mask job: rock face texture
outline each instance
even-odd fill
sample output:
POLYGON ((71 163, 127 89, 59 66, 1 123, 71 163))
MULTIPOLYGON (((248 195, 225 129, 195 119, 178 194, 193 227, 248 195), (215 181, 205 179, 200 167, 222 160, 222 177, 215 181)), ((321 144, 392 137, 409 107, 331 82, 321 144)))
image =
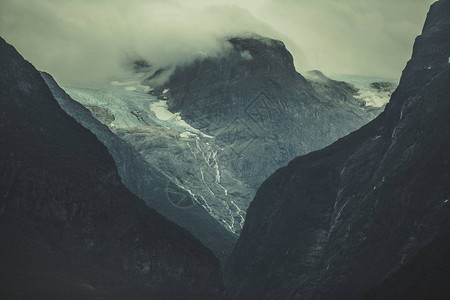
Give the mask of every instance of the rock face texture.
POLYGON ((377 115, 356 103, 352 95, 353 89, 347 85, 343 88, 339 83, 322 76, 326 81, 309 81, 295 70, 292 56, 282 42, 258 36, 243 38, 234 38, 229 40, 231 47, 223 57, 202 60, 185 67, 177 68, 167 84, 170 91, 167 96, 170 111, 179 112, 183 118, 195 127, 213 136, 223 149, 217 156, 235 176, 247 182, 254 190, 276 169, 286 164, 295 157, 326 146, 343 136, 359 128, 377 115))
POLYGON ((377 299, 381 300, 410 299, 414 300, 429 299, 448 299, 450 292, 450 255, 450 234, 448 232, 437 237, 428 245, 422 249, 408 262, 390 276, 378 286, 363 296, 363 299, 373 300, 377 299))
POLYGON ((156 86, 168 71, 156 70, 144 61, 136 61, 134 69, 140 72, 111 82, 88 87, 63 87, 70 97, 56 87, 52 80, 46 80, 62 107, 85 127, 90 129, 107 147, 118 165, 119 173, 127 187, 168 218, 189 230, 215 253, 222 262, 227 258, 244 223, 246 210, 258 187, 267 176, 296 156, 329 144, 338 138, 358 128, 376 116, 378 112, 352 96, 356 89, 345 83, 328 79, 322 73, 319 79, 305 79, 295 71, 291 56, 281 42, 260 37, 231 39, 229 51, 223 56, 195 62, 188 66, 176 69, 167 85, 156 86), (79 113, 79 107, 71 103, 71 98, 85 106, 104 127, 79 113), (173 195, 184 195, 184 200, 173 199, 173 195), (112 137, 111 132, 122 141, 112 137))
MULTIPOLYGON (((143 157, 138 148, 132 146, 126 139, 111 131, 105 124, 110 124, 117 117, 111 114, 107 110, 96 106, 88 106, 89 110, 79 103, 73 100, 55 81, 49 74, 41 73, 44 79, 58 103, 65 112, 76 120, 84 127, 88 129, 107 147, 117 166, 119 174, 124 184, 135 194, 141 198, 151 207, 176 224, 187 229, 205 245, 212 250, 223 264, 230 253, 236 240, 236 236, 219 223, 200 205, 194 205, 193 201, 188 192, 171 183, 166 175, 143 157), (174 205, 174 201, 178 202, 178 206, 174 205), (172 194, 175 199, 170 199, 172 194)), ((147 143, 146 152, 156 160, 161 157, 157 155, 158 147, 153 145, 149 147, 147 143)), ((141 127, 136 133, 140 138, 146 131, 141 127)), ((130 136, 132 135, 128 130, 119 132, 130 136)))
POLYGON ((439 233, 450 232, 450 0, 441 0, 432 5, 421 36, 416 39, 412 58, 404 70, 400 84, 383 113, 372 122, 328 147, 295 159, 268 178, 258 191, 247 212, 246 222, 226 269, 226 283, 236 299, 358 299, 369 289, 381 283, 386 276, 409 261, 414 254, 433 240, 439 233))
POLYGON ((105 147, 96 138, 61 109, 38 71, 18 54, 14 48, 1 39, 0 44, 0 242, 0 262, 2 269, 0 280, 0 298, 5 299, 23 299, 38 298, 61 299, 135 299, 220 298, 223 293, 219 263, 212 253, 189 233, 162 217, 123 186, 113 160, 105 147))
POLYGON ((358 93, 358 89, 352 85, 346 82, 333 80, 327 77, 321 72, 317 70, 306 72, 305 77, 310 83, 316 92, 324 97, 329 98, 337 102, 348 102, 357 104, 362 105, 362 103, 353 97, 358 93))

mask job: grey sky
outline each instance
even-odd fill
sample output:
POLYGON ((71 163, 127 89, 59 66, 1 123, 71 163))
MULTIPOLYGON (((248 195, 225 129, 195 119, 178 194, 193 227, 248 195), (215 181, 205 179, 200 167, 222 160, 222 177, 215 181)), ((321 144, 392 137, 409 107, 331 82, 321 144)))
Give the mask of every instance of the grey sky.
POLYGON ((113 77, 119 74, 128 58, 143 57, 161 66, 185 64, 199 57, 222 54, 227 48, 225 37, 251 32, 283 40, 294 56, 297 68, 300 72, 311 69, 319 69, 329 74, 361 74, 391 77, 398 77, 410 56, 415 36, 420 34, 431 0, 239 0, 42 0, 0 0, 0 34, 41 70, 48 71, 65 84, 113 77))

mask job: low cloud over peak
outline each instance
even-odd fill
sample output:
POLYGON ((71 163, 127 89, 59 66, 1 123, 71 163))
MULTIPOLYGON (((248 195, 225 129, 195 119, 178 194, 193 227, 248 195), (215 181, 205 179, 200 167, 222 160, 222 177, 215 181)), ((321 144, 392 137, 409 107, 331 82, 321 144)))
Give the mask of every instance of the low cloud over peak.
POLYGON ((168 1, 156 0, 100 0, 96 1, 76 0, 3 0, 0 4, 0 34, 40 69, 50 72, 59 80, 65 83, 99 80, 119 76, 124 69, 123 65, 130 59, 141 58, 161 67, 166 67, 188 63, 198 58, 221 55, 229 48, 228 37, 244 35, 250 32, 282 40, 293 54, 297 67, 300 71, 313 68, 322 70, 328 73, 355 73, 397 77, 410 55, 410 48, 423 23, 425 12, 432 1, 415 1, 407 0, 391 1, 345 0, 341 1, 323 0, 312 1, 296 0, 267 1, 207 0, 168 1))

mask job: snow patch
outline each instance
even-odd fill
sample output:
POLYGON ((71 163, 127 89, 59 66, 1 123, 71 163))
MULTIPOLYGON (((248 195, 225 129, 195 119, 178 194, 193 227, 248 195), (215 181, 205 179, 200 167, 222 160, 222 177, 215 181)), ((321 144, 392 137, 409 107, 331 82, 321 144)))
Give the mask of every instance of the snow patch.
POLYGON ((134 85, 139 82, 132 80, 134 81, 123 81, 125 82, 117 81, 111 81, 111 85, 118 86, 127 86, 134 85))
POLYGON ((381 138, 381 135, 378 135, 374 137, 373 136, 372 141, 378 140, 377 139, 381 138))
MULTIPOLYGON (((199 130, 194 128, 187 123, 181 118, 180 113, 173 113, 168 110, 168 106, 167 101, 161 100, 150 104, 150 109, 155 115, 159 120, 164 121, 170 122, 178 127, 180 127, 189 132, 197 134, 207 138, 213 138, 213 137, 205 134, 199 130)), ((183 132, 183 137, 187 137, 186 132, 183 132)))
POLYGON ((389 82, 395 85, 394 86, 398 85, 398 81, 390 78, 385 78, 368 76, 346 75, 335 75, 330 77, 330 78, 334 80, 343 81, 351 84, 359 90, 357 95, 354 97, 358 99, 365 102, 366 106, 379 107, 383 106, 389 102, 391 96, 391 92, 387 91, 380 91, 372 87, 371 84, 379 82, 389 82))
POLYGON ((120 81, 114 80, 116 81, 111 81, 110 84, 114 86, 121 87, 126 91, 138 91, 146 93, 150 91, 151 89, 153 89, 148 86, 142 85, 140 84, 140 80, 136 80, 120 81))
POLYGON ((356 98, 365 102, 366 106, 378 107, 382 107, 384 105, 389 102, 391 94, 388 92, 376 92, 367 88, 361 88, 355 98, 356 98))
POLYGON ((195 134, 187 131, 186 132, 180 133, 180 137, 183 138, 197 138, 199 137, 195 134))
POLYGON ((167 101, 161 100, 159 101, 151 104, 150 106, 150 110, 154 112, 156 117, 160 120, 164 121, 173 120, 177 118, 177 115, 169 111, 168 108, 167 101))
POLYGON ((240 54, 243 59, 249 61, 247 60, 252 60, 253 58, 249 51, 247 50, 243 51, 241 51, 240 54))

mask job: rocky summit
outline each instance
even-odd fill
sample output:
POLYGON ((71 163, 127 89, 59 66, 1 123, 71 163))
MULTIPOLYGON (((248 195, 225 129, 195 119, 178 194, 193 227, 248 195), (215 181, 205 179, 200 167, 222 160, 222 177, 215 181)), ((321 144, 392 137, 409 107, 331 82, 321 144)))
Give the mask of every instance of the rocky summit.
POLYGON ((168 98, 169 109, 180 114, 187 122, 213 136, 223 149, 218 156, 225 166, 237 177, 256 189, 271 173, 297 156, 326 146, 343 136, 357 129, 377 115, 360 104, 352 95, 357 91, 349 85, 326 78, 323 74, 320 80, 308 80, 295 70, 292 56, 281 41, 256 36, 229 39, 231 50, 223 57, 198 61, 188 66, 177 68, 167 84, 170 91, 168 98))
MULTIPOLYGON (((226 282, 235 299, 360 299, 363 295, 386 296, 396 295, 392 288, 417 276, 412 273, 409 279, 404 272, 413 268, 408 263, 426 268, 427 260, 420 253, 416 259, 410 259, 440 235, 450 230, 450 0, 440 0, 432 5, 422 33, 416 40, 412 56, 403 73, 400 84, 383 113, 370 123, 326 148, 295 159, 269 177, 258 191, 247 212, 246 222, 226 269, 226 282), (399 268, 399 273, 395 273, 392 278, 371 293, 365 293, 380 284, 399 268)), ((435 276, 436 281, 427 287, 442 287, 448 283, 448 276, 435 276)), ((398 299, 409 299, 407 290, 400 288, 398 299)), ((445 289, 422 295, 438 295, 442 299, 445 289)), ((428 253, 438 253, 447 247, 438 241, 438 250, 428 253)), ((440 255, 443 263, 446 255, 440 255)), ((427 282, 422 276, 424 288, 427 282)))

